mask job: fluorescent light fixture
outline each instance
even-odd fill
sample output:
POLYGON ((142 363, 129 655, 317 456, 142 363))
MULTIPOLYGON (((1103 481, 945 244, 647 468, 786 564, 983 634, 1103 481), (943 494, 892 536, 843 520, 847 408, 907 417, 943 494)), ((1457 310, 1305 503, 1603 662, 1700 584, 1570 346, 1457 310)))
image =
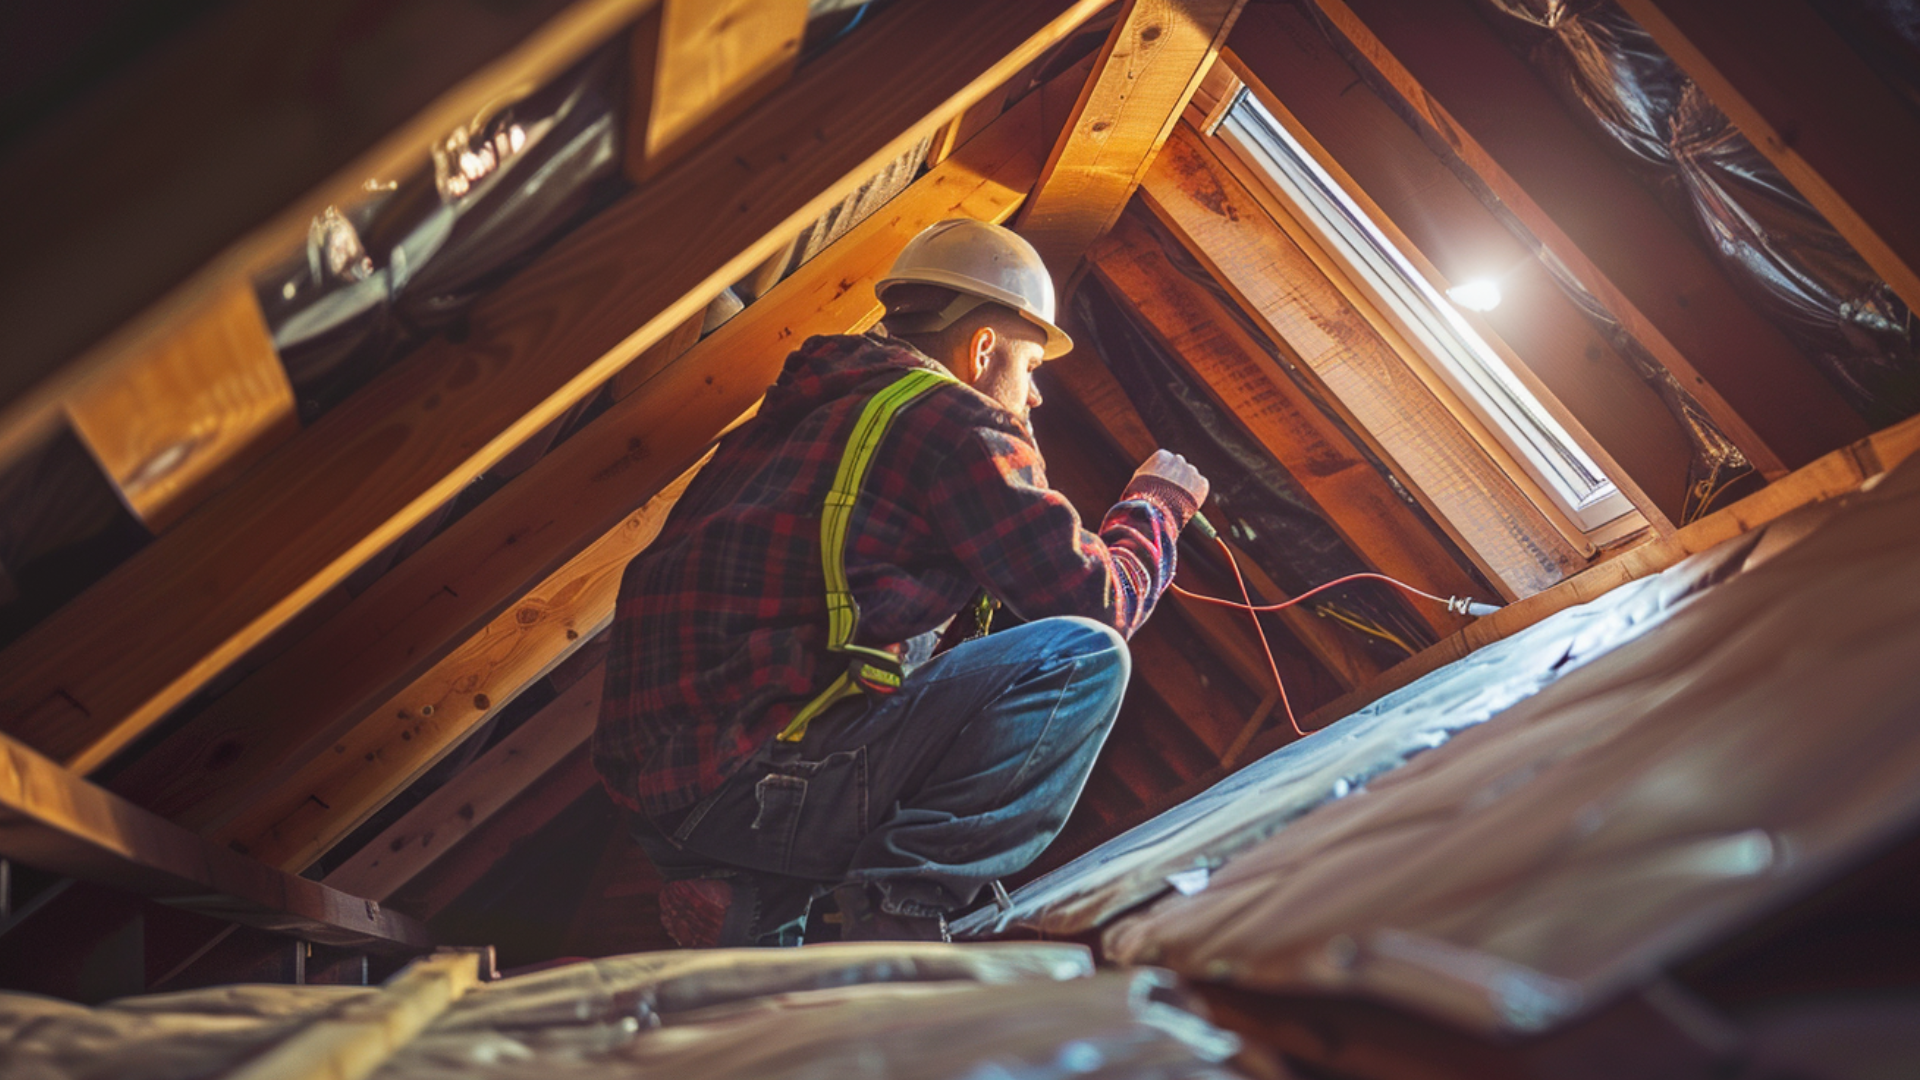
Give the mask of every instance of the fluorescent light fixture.
POLYGON ((1448 289, 1446 294, 1456 305, 1465 310, 1484 313, 1496 309, 1503 299, 1498 282, 1492 279, 1474 279, 1448 289))

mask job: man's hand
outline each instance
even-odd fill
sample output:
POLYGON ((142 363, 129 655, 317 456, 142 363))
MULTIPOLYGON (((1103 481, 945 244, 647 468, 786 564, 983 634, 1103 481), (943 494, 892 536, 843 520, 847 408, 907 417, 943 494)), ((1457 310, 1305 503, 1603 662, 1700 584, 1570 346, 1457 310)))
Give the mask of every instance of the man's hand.
POLYGON ((1182 456, 1160 448, 1135 471, 1135 476, 1152 476, 1175 485, 1187 491, 1193 498, 1196 506, 1204 504, 1210 491, 1209 481, 1182 456))

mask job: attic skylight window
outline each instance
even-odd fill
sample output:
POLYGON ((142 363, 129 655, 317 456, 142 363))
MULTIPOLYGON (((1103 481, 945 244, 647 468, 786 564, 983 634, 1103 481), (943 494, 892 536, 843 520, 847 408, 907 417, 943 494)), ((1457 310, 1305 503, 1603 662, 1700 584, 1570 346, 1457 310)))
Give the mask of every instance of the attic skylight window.
POLYGON ((1435 370, 1578 527, 1589 532, 1631 511, 1633 506, 1463 316, 1461 310, 1488 311, 1499 303, 1498 280, 1484 279, 1459 283, 1446 295, 1422 274, 1343 188, 1251 93, 1242 89, 1215 134, 1269 182, 1319 234, 1329 248, 1417 340, 1435 370))

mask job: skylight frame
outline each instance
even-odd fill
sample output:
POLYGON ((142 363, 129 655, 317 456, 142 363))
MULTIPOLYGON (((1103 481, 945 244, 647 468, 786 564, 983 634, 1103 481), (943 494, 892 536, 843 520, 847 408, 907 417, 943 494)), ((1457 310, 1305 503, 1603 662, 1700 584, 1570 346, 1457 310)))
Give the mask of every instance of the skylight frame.
POLYGON ((1220 114, 1214 135, 1298 211, 1330 250, 1391 314, 1421 350, 1434 373, 1453 390, 1563 516, 1589 536, 1636 512, 1632 502, 1508 366, 1506 361, 1442 293, 1442 287, 1420 271, 1337 180, 1326 171, 1249 89, 1242 87, 1220 114))

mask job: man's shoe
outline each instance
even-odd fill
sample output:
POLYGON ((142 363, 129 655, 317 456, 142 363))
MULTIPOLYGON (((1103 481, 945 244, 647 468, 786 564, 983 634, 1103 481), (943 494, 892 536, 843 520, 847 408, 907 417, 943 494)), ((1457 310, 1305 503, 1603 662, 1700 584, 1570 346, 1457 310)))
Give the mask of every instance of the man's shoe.
POLYGON ((658 896, 661 923, 672 940, 683 948, 700 948, 799 945, 811 891, 802 883, 763 885, 740 876, 708 876, 665 882, 658 896), (778 926, 761 928, 763 909, 783 906, 789 910, 778 926))
POLYGON ((849 882, 836 887, 832 893, 841 918, 840 936, 842 941, 951 941, 944 915, 914 916, 889 913, 882 908, 878 891, 874 886, 859 882, 849 882))

